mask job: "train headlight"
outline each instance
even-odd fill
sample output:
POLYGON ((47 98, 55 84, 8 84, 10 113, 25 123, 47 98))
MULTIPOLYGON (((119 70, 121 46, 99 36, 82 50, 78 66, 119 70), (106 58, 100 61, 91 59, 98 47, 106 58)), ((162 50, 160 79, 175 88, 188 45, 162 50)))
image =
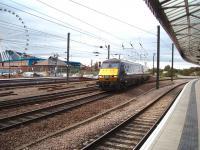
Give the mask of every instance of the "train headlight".
POLYGON ((112 78, 117 78, 118 76, 117 75, 113 75, 112 78))
POLYGON ((103 75, 100 75, 97 77, 102 78, 103 78, 103 75))

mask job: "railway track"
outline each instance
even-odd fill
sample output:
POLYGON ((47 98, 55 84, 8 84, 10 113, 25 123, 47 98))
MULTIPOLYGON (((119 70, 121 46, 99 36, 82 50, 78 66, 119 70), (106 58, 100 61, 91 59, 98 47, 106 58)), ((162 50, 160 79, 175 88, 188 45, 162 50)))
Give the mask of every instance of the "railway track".
POLYGON ((61 113, 85 104, 92 102, 96 100, 102 99, 106 97, 110 96, 113 94, 106 92, 102 92, 97 94, 82 98, 81 98, 74 100, 51 106, 24 113, 13 116, 8 117, 0 119, 0 131, 8 130, 8 129, 16 127, 20 125, 29 123, 34 121, 40 119, 55 115, 59 113, 61 113))
MULTIPOLYGON (((107 110, 90 118, 77 123, 71 125, 63 128, 51 133, 32 141, 17 147, 16 149, 18 150, 22 150, 27 149, 33 146, 38 145, 47 140, 55 137, 60 136, 65 133, 74 129, 82 126, 96 120, 97 119, 103 117, 108 114, 112 112, 127 106, 128 105, 132 102, 139 98, 142 95, 138 95, 138 96, 131 99, 121 104, 107 110)), ((89 143, 94 140, 94 139, 99 137, 99 135, 96 135, 95 138, 90 139, 87 141, 86 142, 84 141, 82 146, 80 147, 79 145, 79 149, 81 149, 81 147, 85 146, 85 144, 89 143)), ((152 88, 150 89, 144 93, 142 94, 145 95, 149 93, 156 88, 152 88)), ((185 85, 188 82, 184 82, 185 85)), ((164 87, 163 85, 162 87, 164 87)))
POLYGON ((73 90, 65 91, 54 93, 42 95, 28 97, 16 99, 8 100, 4 101, 0 101, 0 110, 3 109, 14 107, 22 106, 23 105, 27 105, 31 104, 44 102, 49 101, 53 101, 62 99, 78 95, 86 94, 86 93, 95 91, 98 89, 95 87, 90 87, 86 88, 76 89, 73 90))
MULTIPOLYGON (((27 86, 31 87, 30 86, 34 87, 32 86, 46 85, 53 84, 66 83, 66 79, 62 78, 64 79, 57 79, 51 78, 53 79, 48 79, 44 80, 40 79, 24 79, 23 81, 23 79, 3 81, 2 79, 0 82, 0 91, 10 90, 18 88, 26 88, 27 86)), ((95 81, 95 79, 83 78, 78 79, 80 78, 71 78, 69 82, 73 82, 90 81, 95 81)))
MULTIPOLYGON (((66 91, 55 93, 48 94, 35 96, 28 97, 15 99, 10 100, 0 101, 0 110, 3 109, 15 107, 19 107, 19 106, 32 104, 36 103, 40 103, 48 101, 55 101, 57 99, 61 99, 70 97, 78 95, 80 95, 97 90, 98 90, 98 88, 94 86, 90 86, 90 87, 79 89, 72 90, 68 91, 66 91)), ((39 87, 39 89, 47 89, 49 91, 53 91, 54 88, 55 90, 59 87, 55 86, 56 87, 50 86, 45 87, 41 86, 43 87, 39 87)), ((1 94, 3 95, 1 96, 7 96, 13 94, 13 92, 6 92, 1 94)), ((67 87, 61 87, 63 88, 59 88, 60 91, 60 89, 64 89, 67 87)), ((147 82, 147 83, 151 83, 151 82, 147 82)), ((154 82, 156 81, 151 81, 154 82)))
POLYGON ((92 139, 92 143, 90 140, 86 146, 81 149, 84 150, 92 150, 96 149, 99 150, 110 149, 114 150, 117 149, 130 150, 135 149, 139 149, 144 142, 153 131, 166 113, 175 100, 175 97, 170 103, 164 100, 164 97, 173 94, 177 97, 180 91, 180 86, 184 84, 180 84, 157 98, 152 102, 139 111, 135 114, 130 117, 119 125, 107 132, 102 135, 96 139, 92 139))
POLYGON ((13 95, 17 95, 12 91, 8 91, 10 92, 6 92, 0 93, 0 97, 8 96, 13 95))

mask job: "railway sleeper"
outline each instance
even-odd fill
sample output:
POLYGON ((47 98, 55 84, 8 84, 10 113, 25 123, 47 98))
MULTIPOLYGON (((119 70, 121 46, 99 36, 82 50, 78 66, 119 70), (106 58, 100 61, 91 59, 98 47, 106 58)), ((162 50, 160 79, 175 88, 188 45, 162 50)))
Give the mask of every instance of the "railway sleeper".
POLYGON ((151 127, 152 126, 139 125, 134 125, 132 126, 128 126, 130 127, 128 131, 133 131, 135 129, 140 129, 141 128, 145 130, 149 130, 151 127))
POLYGON ((26 119, 26 121, 32 120, 32 117, 30 115, 28 116, 21 117, 24 119, 26 119))
POLYGON ((103 146, 100 146, 94 149, 97 150, 113 150, 113 148, 109 148, 102 145, 103 146))
POLYGON ((133 141, 129 140, 123 140, 125 139, 122 140, 118 138, 109 138, 108 141, 115 143, 120 143, 129 144, 133 144, 133 141))
POLYGON ((0 123, 0 129, 8 126, 8 125, 4 123, 0 123))
POLYGON ((123 133, 116 133, 115 136, 116 134, 116 138, 130 140, 130 141, 135 140, 139 140, 142 138, 139 136, 137 136, 133 134, 129 134, 125 133, 127 134, 123 133))
POLYGON ((14 120, 10 120, 9 123, 13 124, 17 124, 22 122, 18 119, 14 120))
POLYGON ((130 133, 134 134, 134 135, 139 137, 140 136, 144 136, 144 134, 140 132, 137 132, 133 131, 135 132, 123 129, 119 132, 121 132, 126 134, 130 133))
POLYGON ((18 119, 20 122, 24 122, 28 120, 25 118, 20 118, 18 119))
POLYGON ((129 138, 129 140, 131 141, 131 140, 137 140, 141 138, 141 136, 137 136, 135 134, 132 134, 132 133, 123 133, 121 132, 117 134, 117 138, 119 138, 120 139, 120 137, 126 137, 129 138), (119 137, 120 136, 120 137, 119 137))
POLYGON ((147 129, 137 128, 132 128, 132 130, 130 131, 137 132, 135 131, 140 132, 144 132, 149 131, 147 129))
POLYGON ((159 119, 156 117, 151 116, 150 118, 148 117, 142 117, 138 118, 146 121, 150 120, 148 121, 150 121, 159 119))
MULTIPOLYGON (((123 134, 132 135, 137 137, 141 137, 141 135, 137 134, 139 132, 134 132, 131 130, 124 130, 124 129, 119 132, 119 133, 123 134)), ((143 137, 143 134, 142 135, 143 137)))
POLYGON ((114 136, 115 134, 115 138, 126 140, 132 140, 133 136, 129 135, 126 136, 125 134, 121 133, 115 133, 114 136))
POLYGON ((152 125, 150 124, 146 124, 138 123, 134 123, 134 125, 133 123, 131 127, 134 128, 141 128, 139 127, 147 128, 148 129, 152 127, 152 125))
POLYGON ((135 122, 133 123, 128 125, 128 127, 138 127, 139 126, 148 127, 148 128, 152 127, 153 124, 151 123, 144 122, 146 123, 139 122, 135 122))
POLYGON ((116 144, 116 145, 111 142, 107 141, 103 144, 103 145, 110 148, 117 149, 129 150, 130 148, 130 146, 128 146, 125 144, 116 144))
POLYGON ((148 120, 136 119, 138 120, 134 120, 133 124, 132 122, 133 125, 136 124, 151 125, 152 126, 155 122, 156 121, 152 119, 151 121, 150 119, 148 120))
POLYGON ((140 131, 139 128, 141 127, 136 127, 128 125, 129 126, 127 126, 123 128, 129 131, 140 131))

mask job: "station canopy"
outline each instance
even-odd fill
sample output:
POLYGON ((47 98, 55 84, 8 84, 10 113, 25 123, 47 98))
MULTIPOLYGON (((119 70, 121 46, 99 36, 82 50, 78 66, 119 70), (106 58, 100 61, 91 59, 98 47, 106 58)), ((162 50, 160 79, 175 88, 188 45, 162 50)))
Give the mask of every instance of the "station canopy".
POLYGON ((145 0, 146 3, 160 23, 169 35, 172 40, 176 46, 181 55, 185 60, 195 64, 200 64, 200 0, 145 0))

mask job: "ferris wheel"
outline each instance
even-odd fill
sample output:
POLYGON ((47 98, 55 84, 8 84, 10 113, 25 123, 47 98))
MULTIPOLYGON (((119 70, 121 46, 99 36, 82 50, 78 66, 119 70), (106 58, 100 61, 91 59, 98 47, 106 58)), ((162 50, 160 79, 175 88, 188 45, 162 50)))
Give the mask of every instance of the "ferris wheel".
POLYGON ((10 58, 7 57, 9 57, 6 51, 10 50, 19 51, 24 51, 21 53, 25 53, 26 50, 27 52, 29 45, 29 32, 27 27, 25 24, 25 23, 20 15, 16 13, 16 12, 6 8, 2 8, 0 7, 1 18, 0 19, 0 52, 2 59, 6 60, 10 58))

